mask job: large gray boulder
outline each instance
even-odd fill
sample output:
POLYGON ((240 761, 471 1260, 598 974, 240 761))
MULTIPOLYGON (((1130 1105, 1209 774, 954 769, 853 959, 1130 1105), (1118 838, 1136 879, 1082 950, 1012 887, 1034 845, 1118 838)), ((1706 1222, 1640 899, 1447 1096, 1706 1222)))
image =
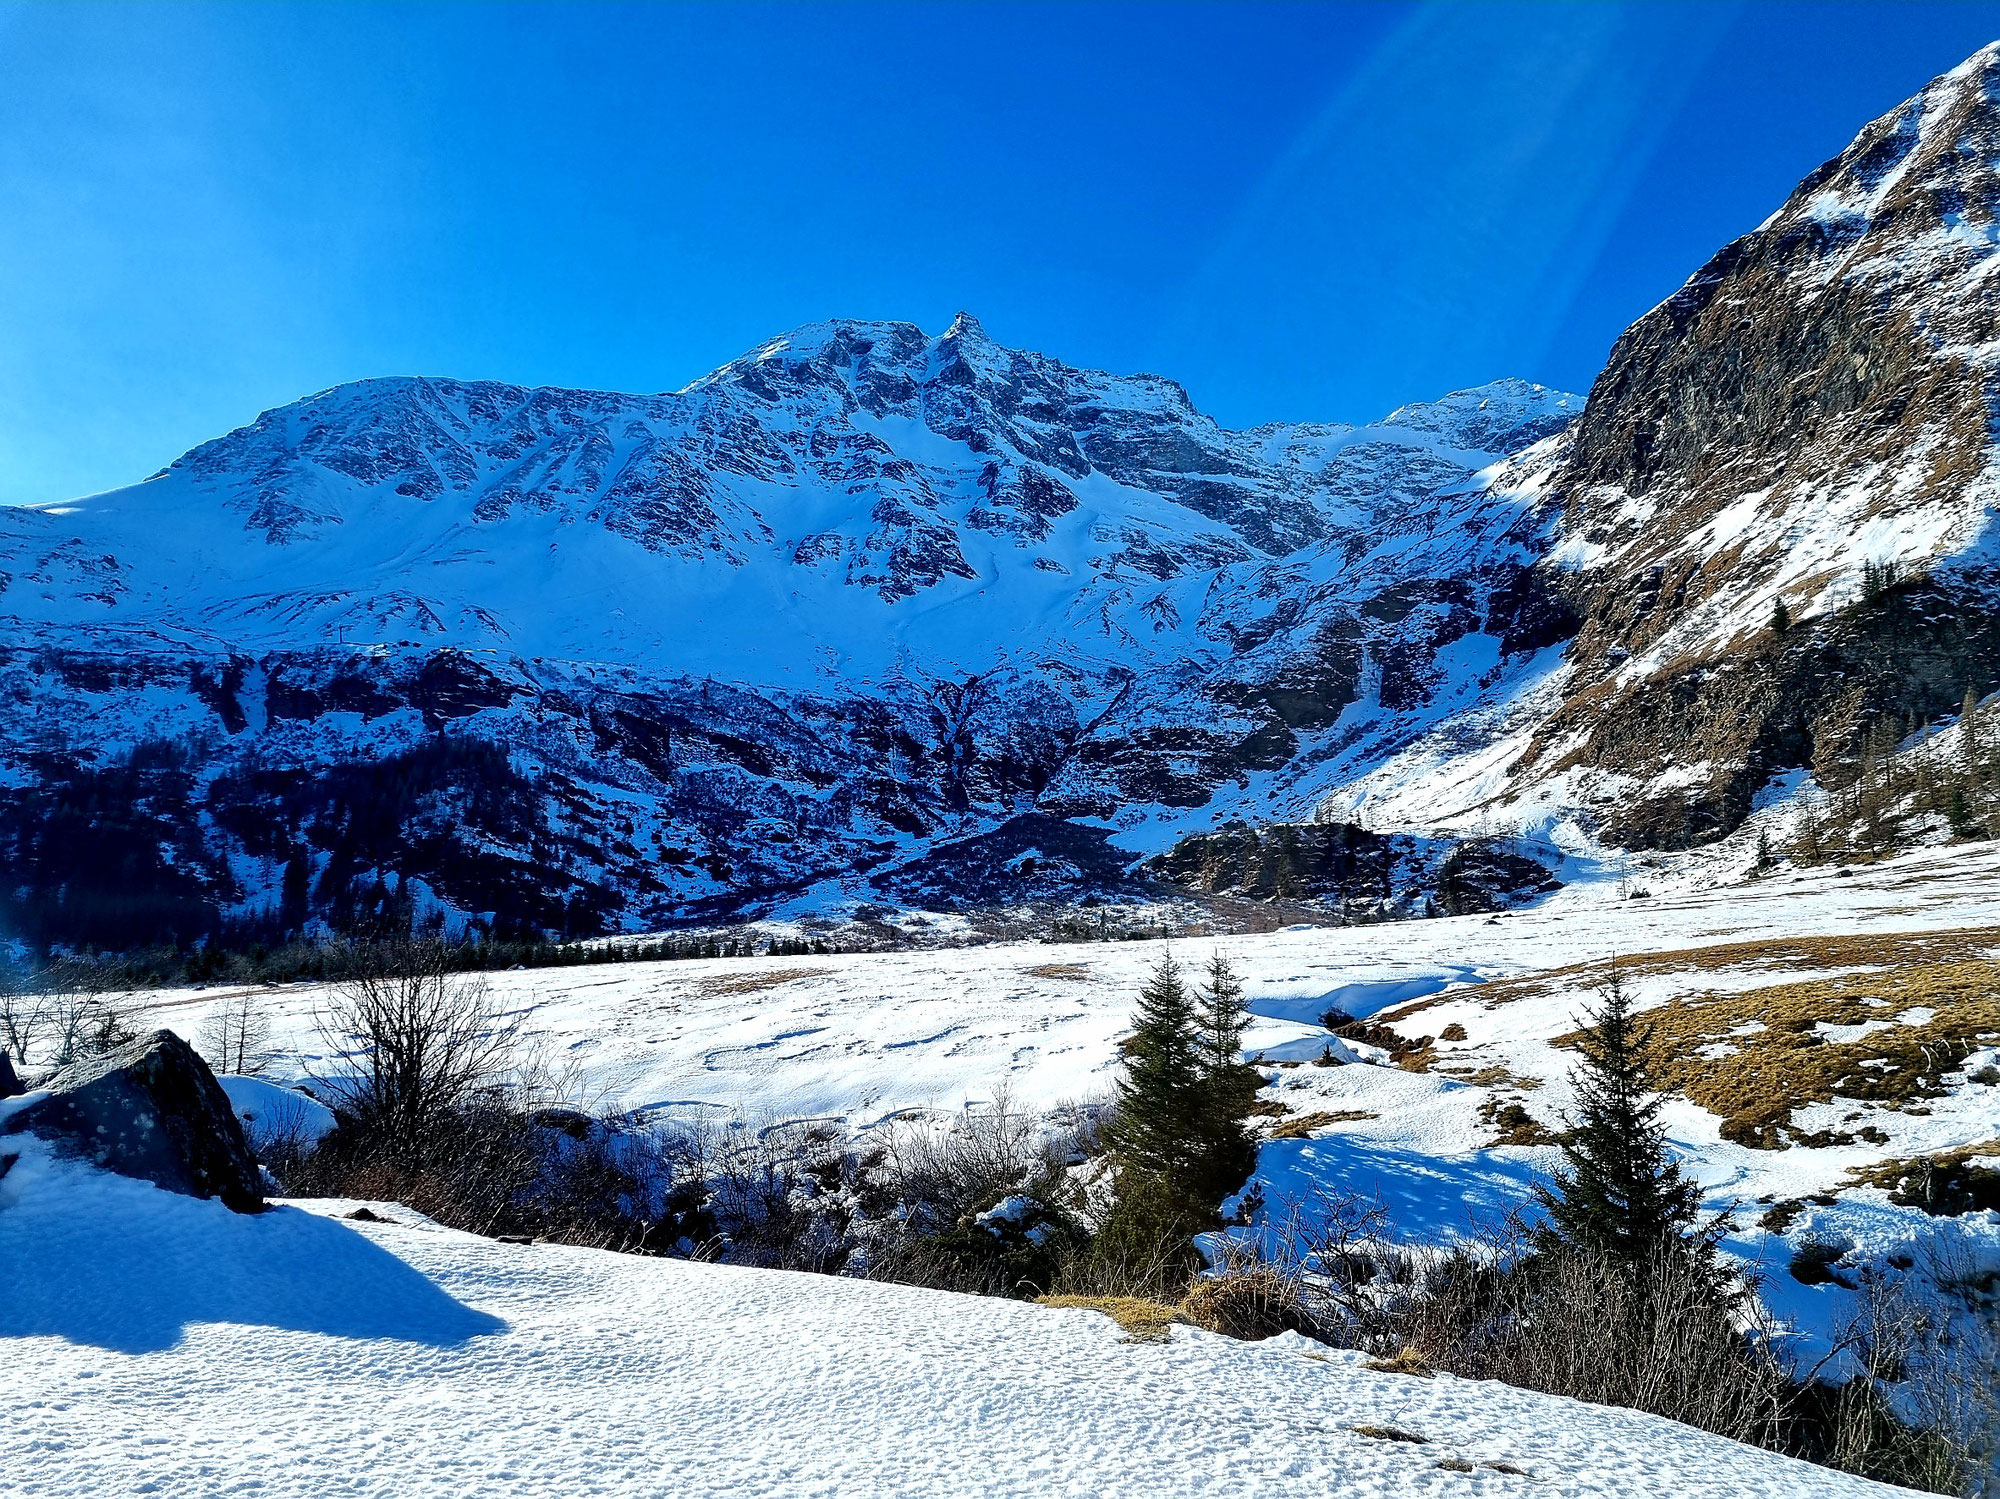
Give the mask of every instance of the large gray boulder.
POLYGON ((61 1070, 44 1084, 49 1096, 19 1107, 0 1122, 0 1136, 26 1132, 53 1144, 59 1152, 184 1195, 220 1199, 236 1212, 252 1213, 264 1209, 260 1170, 226 1096, 203 1059, 174 1032, 162 1030, 61 1070))

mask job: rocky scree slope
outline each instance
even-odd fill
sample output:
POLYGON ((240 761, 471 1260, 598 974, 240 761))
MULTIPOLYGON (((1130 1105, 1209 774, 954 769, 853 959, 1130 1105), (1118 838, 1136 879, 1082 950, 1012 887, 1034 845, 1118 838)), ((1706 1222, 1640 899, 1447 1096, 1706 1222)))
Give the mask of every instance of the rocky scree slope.
POLYGON ((447 908, 502 928, 585 931, 727 916, 837 897, 966 903, 1129 887, 1131 854, 1248 807, 1309 802, 1312 767, 1338 748, 1433 721, 1478 677, 1543 644, 1527 574, 1539 521, 1472 480, 1501 454, 1562 428, 1575 399, 1513 380, 1399 410, 1379 424, 1217 429, 1170 380, 1104 375, 998 346, 964 315, 939 338, 898 323, 832 323, 798 330, 672 395, 632 396, 431 380, 372 380, 320 393, 193 451, 141 486, 66 505, 0 513, 0 689, 14 705, 0 749, 0 918, 25 935, 105 942, 185 937, 235 918, 277 929, 447 908))

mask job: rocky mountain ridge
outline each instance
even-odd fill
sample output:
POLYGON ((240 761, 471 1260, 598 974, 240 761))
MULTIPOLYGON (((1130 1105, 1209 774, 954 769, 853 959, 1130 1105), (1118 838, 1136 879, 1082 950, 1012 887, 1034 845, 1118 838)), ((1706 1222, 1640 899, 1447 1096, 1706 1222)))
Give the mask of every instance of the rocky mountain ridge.
POLYGON ((1409 795, 1416 768, 1447 760, 1458 807, 1571 809, 1615 843, 1668 848, 1728 833, 1773 779, 1796 767, 1833 786, 1854 774, 1869 742, 1894 742, 2000 684, 2000 453, 1995 441, 2000 365, 2000 48, 1988 47, 1863 129, 1845 151, 1810 174, 1767 222, 1729 245, 1619 339, 1578 420, 1564 435, 1509 462, 1492 483, 1559 516, 1539 575, 1577 621, 1560 673, 1518 703, 1496 711, 1479 763, 1431 749, 1347 788, 1333 805, 1354 805, 1374 794, 1386 817, 1436 809, 1438 784, 1409 795))
POLYGON ((1203 828, 1279 774, 1370 690, 1394 709, 1428 703, 1439 646, 1482 628, 1485 594, 1519 575, 1531 554, 1523 519, 1471 481, 1505 449, 1562 427, 1575 399, 1514 380, 1400 410, 1382 424, 1220 430, 1165 379, 1103 375, 997 346, 964 316, 936 339, 898 324, 822 324, 776 340, 675 395, 637 397, 426 380, 371 381, 320 393, 199 448, 135 489, 0 519, 8 635, 0 676, 17 710, 6 746, 14 928, 65 932, 136 867, 150 930, 172 936, 262 914, 279 928, 441 908, 503 927, 570 931, 734 915, 788 900, 1054 897, 1128 885, 1113 830, 1159 844, 1186 818, 1203 828), (971 870, 998 829, 1005 863, 971 870))

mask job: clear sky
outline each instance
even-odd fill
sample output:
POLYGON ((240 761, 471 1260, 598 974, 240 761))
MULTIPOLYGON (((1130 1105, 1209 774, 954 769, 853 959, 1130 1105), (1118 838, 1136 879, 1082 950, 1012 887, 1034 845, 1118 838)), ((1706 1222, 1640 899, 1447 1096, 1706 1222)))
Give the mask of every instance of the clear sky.
POLYGON ((965 307, 999 340, 1093 366, 1171 374, 1223 422, 1372 418, 1403 402, 1511 373, 1583 391, 1618 332, 1875 117, 2000 33, 2000 4, 1560 4, 1535 5, 323 5, 0 5, 0 502, 45 502, 131 482, 265 408, 356 376, 424 373, 633 390, 672 389, 790 326, 832 316, 908 319, 936 332, 965 307))

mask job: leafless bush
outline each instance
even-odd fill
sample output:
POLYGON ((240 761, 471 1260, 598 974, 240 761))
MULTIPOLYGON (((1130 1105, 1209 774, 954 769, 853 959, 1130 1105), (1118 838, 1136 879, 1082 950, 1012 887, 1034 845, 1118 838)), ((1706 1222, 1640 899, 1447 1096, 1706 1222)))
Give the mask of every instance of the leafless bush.
POLYGON ((930 1226, 953 1225, 1014 1193, 1025 1191, 1042 1198, 1060 1194, 1062 1176, 1078 1148, 1074 1127, 1053 1129, 1047 1115, 1015 1106, 1008 1089, 1000 1087, 987 1107, 947 1117, 924 1115, 892 1121, 882 1133, 883 1167, 900 1201, 930 1226))
POLYGON ((23 968, 10 967, 0 987, 0 1045, 26 1068, 57 1068, 114 1048, 134 1037, 125 1013, 98 966, 84 959, 62 958, 23 968))
POLYGON ((329 1051, 349 1062, 352 1071, 337 1070, 322 1083, 350 1128, 405 1166, 415 1166, 459 1133, 477 1105, 489 1108, 513 1053, 516 1027, 494 1009, 482 974, 456 972, 444 943, 414 940, 377 948, 374 962, 340 982, 316 1023, 329 1051))
POLYGON ((1393 1298, 1411 1277, 1410 1258, 1390 1243, 1388 1210, 1381 1200, 1341 1189, 1316 1186, 1306 1194, 1286 1200, 1255 1233, 1223 1237, 1212 1251, 1221 1275, 1274 1275, 1285 1285, 1287 1303, 1297 1308, 1297 1328, 1331 1344, 1374 1349, 1397 1336, 1393 1298))
POLYGON ((1509 1218, 1435 1261, 1382 1327, 1390 1345, 1411 1349, 1433 1368, 1599 1403, 1648 1411, 1741 1441, 1772 1442, 1782 1422, 1789 1385, 1753 1299, 1725 1294, 1701 1257, 1667 1248, 1634 1269, 1607 1256, 1538 1237, 1518 1218, 1509 1218))
POLYGON ((254 1122, 245 1121, 246 1139, 254 1156, 278 1181, 287 1193, 302 1194, 307 1178, 304 1166, 319 1144, 318 1132, 312 1128, 308 1114, 303 1106, 290 1108, 277 1106, 260 1113, 254 1122))
POLYGON ((1993 1493, 1996 1455, 2000 1455, 2000 1325, 1995 1318, 1991 1277, 1977 1272, 1960 1245, 1934 1240, 1925 1250, 1915 1293, 1908 1278, 1895 1281, 1872 1267, 1859 1272, 1854 1313, 1837 1332, 1829 1356, 1803 1379, 1793 1397, 1787 1446, 1815 1462, 1902 1486, 1942 1494, 1985 1495, 1993 1493), (1847 1377, 1836 1383, 1822 1383, 1819 1377, 1830 1366, 1847 1377))

